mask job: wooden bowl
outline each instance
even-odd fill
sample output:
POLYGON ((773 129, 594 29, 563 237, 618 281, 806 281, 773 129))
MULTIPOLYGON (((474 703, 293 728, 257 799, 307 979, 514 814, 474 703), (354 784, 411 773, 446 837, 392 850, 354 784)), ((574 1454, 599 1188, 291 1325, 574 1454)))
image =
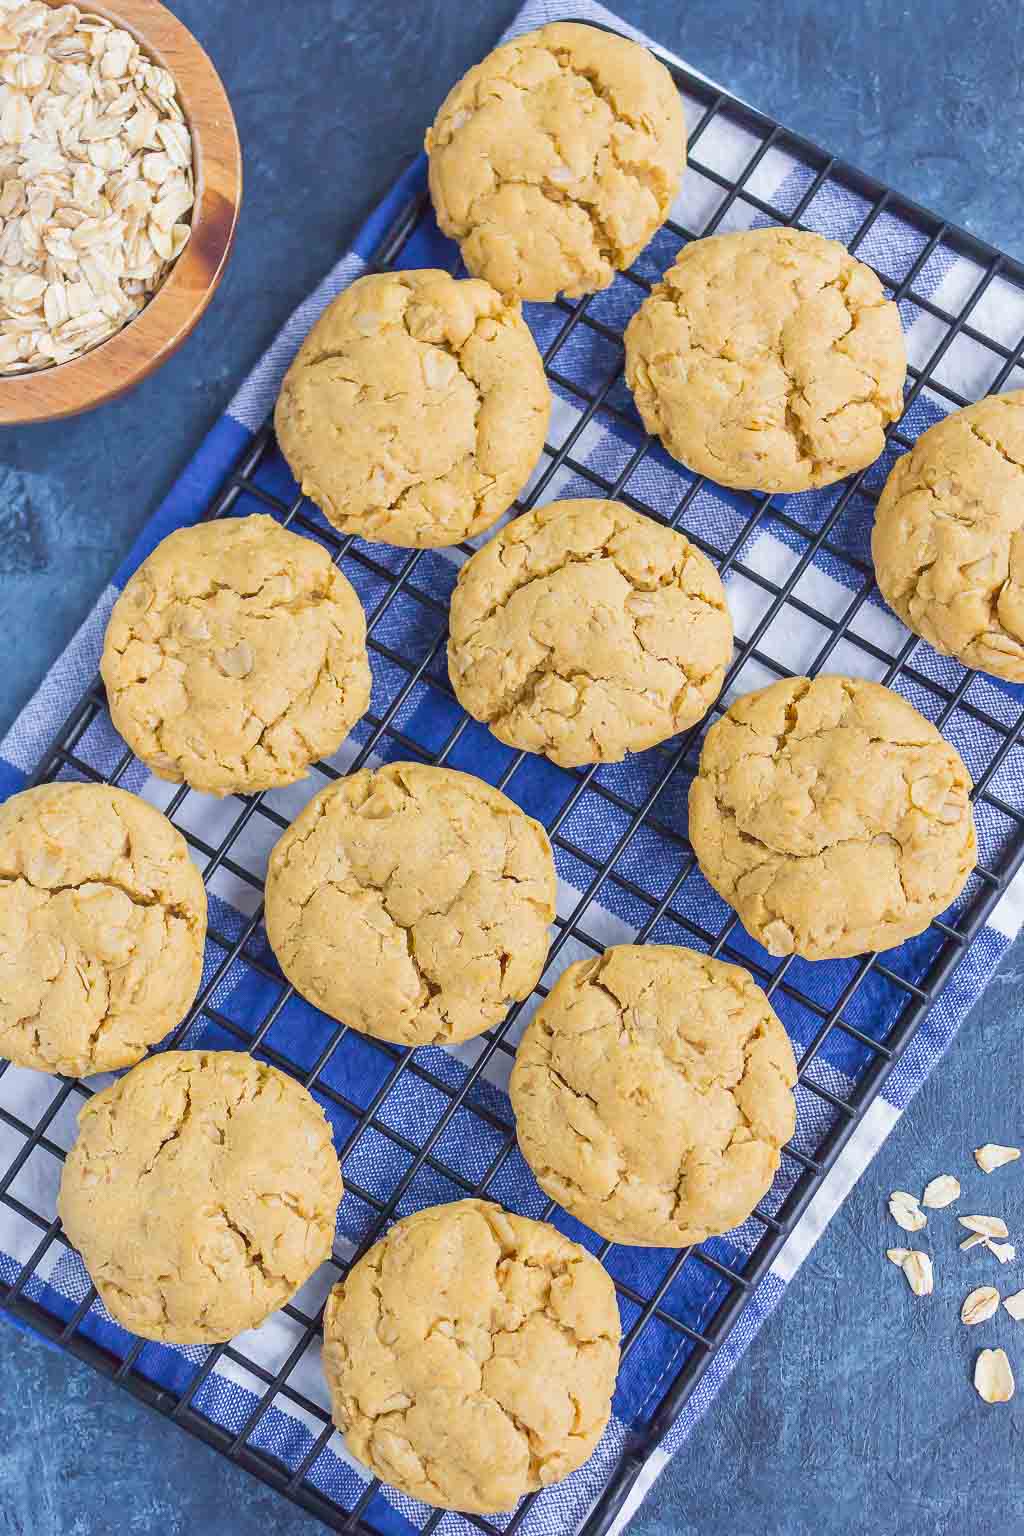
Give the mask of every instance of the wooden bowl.
POLYGON ((0 377, 0 424, 23 424, 70 416, 93 408, 131 390, 164 363, 191 333, 210 301, 223 274, 233 241, 242 193, 241 153, 235 122, 225 89, 210 59, 191 33, 159 0, 117 0, 90 2, 88 9, 135 35, 145 54, 172 74, 193 140, 197 198, 191 214, 193 235, 162 285, 139 314, 120 331, 79 358, 37 372, 0 377))

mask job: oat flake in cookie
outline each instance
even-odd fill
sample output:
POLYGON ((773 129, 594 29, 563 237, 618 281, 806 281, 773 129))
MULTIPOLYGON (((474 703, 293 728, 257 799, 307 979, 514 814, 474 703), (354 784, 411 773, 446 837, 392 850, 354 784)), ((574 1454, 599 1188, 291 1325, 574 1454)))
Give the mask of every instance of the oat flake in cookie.
POLYGON ((358 1031, 407 1046, 462 1041, 500 1023, 512 1001, 527 997, 545 967, 557 883, 551 850, 544 829, 496 789, 468 774, 415 763, 398 763, 348 776, 317 794, 273 849, 266 884, 266 922, 269 941, 287 977, 304 997, 358 1031))
POLYGON ((23 1067, 80 1076, 130 1066, 183 1019, 200 982, 207 917, 206 892, 183 837, 157 809, 130 793, 104 785, 59 781, 12 795, 0 808, 0 1055, 23 1067))
POLYGON ((510 1214, 483 1200, 467 1200, 421 1210, 394 1225, 333 1291, 325 1308, 323 1361, 335 1420, 350 1452, 390 1485, 432 1506, 488 1514, 511 1509, 523 1495, 563 1480, 590 1457, 608 1422, 619 1357, 620 1323, 613 1284, 596 1258, 545 1223, 510 1214))
POLYGON ((114 607, 106 634, 101 666, 113 723, 135 753, 157 776, 215 794, 257 791, 301 780, 312 763, 335 752, 368 705, 370 684, 363 609, 354 591, 322 545, 281 528, 270 516, 221 519, 176 531, 161 542, 128 583, 114 607))
POLYGON ((300 486, 340 531, 399 546, 432 547, 452 545, 483 532, 506 511, 527 480, 543 448, 551 398, 540 355, 516 301, 504 298, 482 280, 457 280, 441 270, 372 274, 356 281, 332 303, 310 333, 285 378, 274 417, 280 446, 300 486))
POLYGON ((625 334, 627 379, 645 426, 684 466, 725 486, 791 493, 828 485, 872 463, 884 449, 884 428, 902 414, 906 356, 897 307, 887 299, 876 275, 837 243, 810 232, 773 228, 720 235, 690 242, 630 322, 625 334))
POLYGON ((712 563, 682 534, 615 502, 584 499, 550 503, 513 520, 464 565, 451 600, 448 660, 452 684, 462 706, 507 745, 543 754, 562 767, 615 760, 660 743, 703 717, 718 695, 732 651, 732 627, 721 581, 712 563))
POLYGON ((641 45, 590 26, 557 22, 503 44, 475 67, 450 91, 426 137, 431 194, 441 230, 459 241, 466 268, 504 293, 531 300, 553 300, 560 291, 573 298, 609 286, 618 270, 628 267, 668 216, 685 164, 685 127, 679 94, 667 69, 641 45))
POLYGON ((1024 682, 1024 390, 987 398, 950 415, 927 430, 895 464, 878 504, 871 546, 877 578, 882 595, 906 625, 940 651, 958 658, 962 663, 1016 683, 1024 682))
POLYGON ((798 954, 810 960, 848 957, 893 947, 923 931, 961 892, 976 859, 970 776, 959 754, 913 706, 891 690, 869 681, 837 676, 787 679, 736 700, 707 733, 689 800, 689 835, 704 875, 721 896, 735 908, 748 932, 773 955, 798 954))
POLYGON ((789 1039, 764 994, 743 970, 678 946, 623 945, 567 969, 529 1024, 518 1049, 510 1086, 519 1144, 543 1189, 578 1219, 611 1242, 676 1248, 728 1230, 744 1221, 770 1186, 780 1161, 780 1149, 794 1131, 796 1066, 789 1039))
POLYGON ((57 1208, 70 1241, 78 1248, 104 1304, 118 1323, 139 1336, 166 1343, 207 1344, 222 1342, 260 1324, 287 1301, 331 1253, 342 1180, 329 1125, 319 1105, 302 1085, 275 1069, 236 1051, 170 1051, 151 1057, 87 1102, 79 1114, 79 1136, 66 1159, 57 1208))

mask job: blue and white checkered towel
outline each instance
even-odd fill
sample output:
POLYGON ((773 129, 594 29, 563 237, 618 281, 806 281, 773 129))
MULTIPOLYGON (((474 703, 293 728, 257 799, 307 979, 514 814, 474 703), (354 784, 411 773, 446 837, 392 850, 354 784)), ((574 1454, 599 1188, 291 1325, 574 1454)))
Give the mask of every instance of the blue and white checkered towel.
MULTIPOLYGON (((421 156, 365 226, 353 247, 296 313, 233 400, 40 690, 0 745, 0 795, 23 787, 63 720, 95 677, 105 623, 125 580, 162 537, 201 516, 265 420, 295 349, 330 298, 363 272, 384 231, 426 182, 421 156)), ((710 1402, 837 1208, 949 1042, 1021 923, 1024 886, 1018 878, 996 906, 748 1305, 634 1487, 618 1530, 710 1402)), ((849 622, 849 632, 828 655, 828 670, 879 677, 908 637, 865 583, 872 509, 854 498, 800 575, 792 597, 761 638, 758 650, 796 673, 809 668, 831 635, 812 613, 849 622)), ((565 840, 602 860, 614 851, 616 872, 654 898, 646 904, 613 880, 604 881, 586 909, 586 931, 600 944, 629 939, 643 925, 678 873, 678 845, 658 834, 657 823, 685 831, 685 776, 677 773, 658 797, 656 822, 616 848, 634 807, 651 791, 666 760, 655 752, 599 771, 608 795, 584 791, 563 825, 565 840)), ((644 1428, 692 1345, 654 1316, 623 1364, 608 1431, 589 1466, 536 1500, 522 1528, 532 1533, 576 1531, 635 1430, 644 1428)), ((586 412, 572 384, 595 386, 616 371, 622 354, 597 330, 579 325, 561 354, 549 443, 556 447, 575 431, 572 459, 613 484, 643 438, 620 382, 609 397, 619 413, 586 412)), ((764 516, 730 570, 726 585, 738 637, 748 637, 771 607, 771 588, 791 576, 835 500, 828 491, 787 499, 785 520, 764 516)), ((195 1394, 194 1407, 235 1434, 247 1425, 264 1385, 241 1361, 274 1375, 302 1337, 298 1325, 279 1313, 219 1361, 195 1394)), ((922 364, 982 277, 975 263, 940 241, 915 275, 914 290, 931 308, 904 299, 901 308, 911 362, 922 364)), ((503 1141, 499 1128, 461 1109, 401 1199, 402 1212, 461 1194, 441 1166, 472 1182, 481 1177, 503 1141)), ((855 1036, 831 1030, 798 1093, 797 1148, 812 1154, 837 1117, 828 1097, 847 1098, 872 1058, 855 1036)), ((382 614, 373 634, 391 652, 420 656, 436 641, 459 555, 447 550, 420 557, 415 581, 437 606, 398 599, 382 614)), ((1015 724, 1024 692, 977 676, 941 723, 978 778, 1002 743, 984 719, 1015 724)), ((237 938, 259 898, 237 869, 261 873, 277 828, 255 815, 210 881, 212 923, 223 934, 237 938)), ((249 1442, 294 1469, 302 1463, 323 1427, 284 1391, 250 1429, 249 1442)), ((426 1078, 406 1072, 378 1108, 375 1120, 420 1148, 449 1101, 426 1078)), ((209 1007, 244 1033, 265 1016, 280 987, 241 956, 218 980, 209 1007)), ((69 1319, 89 1288, 78 1256, 51 1240, 24 1292, 59 1318, 69 1319)), ((412 1159, 384 1134, 368 1127, 346 1154, 346 1183, 386 1200, 412 1159)), ((324 1069, 324 1080, 357 1107, 371 1102, 393 1063, 350 1033, 324 1069)), ((393 724, 428 753, 446 741, 459 714, 427 675, 404 697, 393 724)), ((921 231, 883 211, 858 247, 858 254, 899 283, 927 247, 921 231)), ((274 1022, 266 1043, 300 1070, 310 1070, 330 1033, 330 1022, 293 998, 274 1022)), ((681 524, 724 552, 744 529, 750 504, 709 485, 684 508, 681 524)), ((814 183, 812 168, 772 144, 746 185, 755 198, 789 213, 814 183)), ((1001 362, 977 337, 961 334, 945 353, 936 382, 969 399, 985 393, 1001 362)), ((728 1284, 698 1261, 686 1264, 660 1305, 696 1329, 720 1305, 728 1284)), ((686 881, 649 936, 664 942, 694 942, 672 912, 715 933, 726 911, 698 875, 686 881)), ((1011 350, 1024 330, 1024 295, 996 276, 972 310, 973 327, 1011 350)), ((873 971, 843 1011, 852 1029, 882 1039, 906 999, 897 982, 873 971)), ((871 205, 829 178, 801 212, 803 225, 849 240, 871 205)), ((307 1471, 308 1482, 348 1509, 359 1499, 368 1478, 334 1435, 307 1471)), ((728 179, 747 166, 760 141, 733 119, 719 117, 700 138, 699 161, 728 179)), ((677 507, 692 477, 657 449, 645 457, 627 487, 632 496, 666 513, 677 507)), ((534 814, 550 820, 567 798, 567 778, 541 759, 527 759, 515 772, 507 791, 534 814)), ((46 1113, 61 1085, 45 1075, 9 1068, 0 1079, 0 1105, 30 1127, 46 1113)), ((8 1193, 34 1212, 52 1215, 61 1165, 41 1144, 23 1166, 8 1193)), ((134 1368, 178 1393, 192 1381, 207 1351, 146 1345, 134 1368)), ((0 1203, 0 1277, 12 1284, 39 1244, 39 1227, 0 1203)), ((826 1013, 855 973, 855 962, 796 963, 787 976, 826 1013)), ((615 1277, 642 1298, 652 1295, 672 1255, 615 1247, 606 1260, 615 1277)), ((190 793, 176 815, 179 823, 216 848, 238 807, 190 793)), ((691 169, 673 215, 691 231, 706 228, 724 194, 712 180, 691 169)), ((520 1157, 505 1159, 488 1193, 528 1215, 546 1204, 520 1157)), ((461 738, 451 763, 496 780, 512 756, 474 725, 461 738)), ((512 33, 567 15, 622 25, 590 0, 527 0, 512 33)), ((382 1531, 402 1533, 423 1525, 426 1510, 387 1489, 372 1500, 365 1517, 382 1531)), ((401 266, 451 265, 453 253, 426 212, 402 251, 401 266)), ((480 1057, 481 1041, 418 1053, 437 1081, 457 1085, 480 1057)), ((981 863, 996 868, 1014 829, 987 801, 977 811, 981 863)), ((105 716, 75 745, 78 758, 108 773, 123 751, 105 716)), ((772 999, 799 1049, 814 1040, 822 1021, 779 986, 772 999)), ((349 1190, 339 1216, 338 1252, 351 1253, 372 1224, 373 1209, 349 1190)), ((558 853, 561 915, 575 911, 593 871, 563 847, 558 853)), ((472 1103, 510 1120, 498 1051, 472 1086, 472 1103)), ((890 971, 913 982, 925 973, 939 940, 927 935, 886 957, 890 971)), ((713 1257, 740 1270, 763 1229, 754 1221, 705 1247, 713 1257)), ((913 658, 917 675, 953 693, 965 679, 961 668, 921 646, 913 658)), ((315 1345, 294 1364, 285 1386, 327 1407, 315 1345)), ((621 279, 590 310, 617 330, 643 294, 621 279)), ((107 1350, 122 1356, 132 1342, 96 1302, 80 1327, 107 1350)), ((987 788, 1015 809, 1024 803, 1017 748, 1007 754, 987 788)), ((376 653, 373 712, 384 715, 408 676, 376 653)), ((950 407, 927 389, 915 399, 903 430, 914 437, 950 407)), ((387 585, 368 565, 346 561, 345 568, 371 613, 387 585)), ((283 462, 271 457, 255 473, 262 489, 289 502, 295 490, 283 462)), ((542 500, 594 491, 571 467, 563 467, 543 485, 542 500)), ((236 1046, 238 1037, 204 1013, 185 1043, 236 1046)), ((172 793, 134 762, 121 782, 162 806, 172 793)), ((941 714, 945 699, 904 674, 897 685, 932 719, 941 714)), ((528 306, 528 318, 543 348, 566 317, 552 306, 528 306)), ((73 1095, 47 1125, 49 1143, 67 1147, 75 1135, 73 1095)), ((320 784, 316 777, 267 799, 290 818, 320 784)), ((737 198, 718 227, 725 230, 765 222, 755 203, 737 198)), ((752 655, 733 684, 740 693, 771 680, 774 674, 752 655)), ((659 236, 637 267, 658 277, 675 252, 659 236)), ((299 1293, 298 1304, 313 1316, 331 1278, 326 1269, 299 1293)), ((25 1137, 0 1122, 0 1172, 13 1162, 25 1137)), ((785 1164, 764 1209, 777 1209, 798 1170, 785 1164)), ((575 939, 563 945, 546 980, 588 951, 575 939)), ((733 948, 757 965, 773 963, 737 928, 733 948)), ((370 735, 364 724, 335 760, 345 767, 370 735)), ((328 1101, 340 1146, 356 1122, 328 1101)), ((405 554, 375 547, 377 565, 396 570, 405 554)), ((594 1248, 595 1238, 560 1216, 562 1227, 594 1248)), ((634 1323, 639 1308, 623 1297, 623 1325, 634 1323)), ((233 512, 263 510, 254 498, 242 496, 233 512)), ((471 1531, 459 1516, 448 1516, 445 1529, 471 1531)), ((224 951, 211 949, 207 975, 212 977, 224 951)), ((397 754, 378 743, 374 760, 397 754)))

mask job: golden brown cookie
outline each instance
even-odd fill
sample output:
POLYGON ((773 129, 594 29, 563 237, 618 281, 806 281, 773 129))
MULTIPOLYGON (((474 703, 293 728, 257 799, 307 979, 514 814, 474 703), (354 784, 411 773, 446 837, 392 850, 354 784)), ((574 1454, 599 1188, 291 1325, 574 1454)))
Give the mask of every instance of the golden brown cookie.
POLYGON ((201 976, 207 916, 206 890, 183 837, 157 809, 130 793, 101 784, 57 782, 22 791, 0 805, 0 1054, 21 1066, 81 1076, 131 1065, 181 1021, 193 1001, 201 976))
POLYGON ((963 663, 1016 683, 1024 682, 1024 390, 986 398, 934 424, 894 466, 877 507, 872 549, 879 589, 901 620, 939 651, 956 657, 963 663))
POLYGON ((807 231, 773 228, 724 234, 690 242, 630 322, 626 332, 626 376, 647 431, 659 436, 667 450, 688 468, 728 487, 790 492, 828 485, 872 463, 884 449, 884 428, 902 414, 906 356, 898 310, 885 296, 878 278, 839 244, 807 231))
POLYGON ((685 164, 685 125, 678 91, 666 68, 641 45, 586 25, 556 22, 498 47, 451 90, 426 137, 431 194, 441 231, 459 240, 466 267, 504 293, 531 300, 553 300, 560 291, 573 298, 609 286, 617 270, 628 267, 668 216, 685 164))
POLYGON ((218 795, 255 792, 301 780, 312 763, 335 752, 368 705, 370 686, 363 611, 355 592, 320 544, 282 529, 270 516, 255 515, 240 519, 222 519, 178 530, 163 540, 129 581, 111 614, 101 664, 112 721, 133 751, 158 776, 218 795))
POLYGON ((794 1131, 796 1066, 788 1037, 761 989, 739 968, 681 947, 625 944, 567 968, 530 1023, 519 1046, 510 1086, 519 1145, 544 1191, 602 1237, 623 1244, 678 1248, 743 1223, 770 1186, 780 1161, 780 1149, 794 1131))
POLYGON ((548 1224, 505 1213, 483 1200, 466 1200, 420 1211, 394 1225, 330 1295, 325 1312, 323 1361, 336 1424, 344 1433, 348 1449, 381 1479, 429 1505, 486 1514, 511 1509, 522 1495, 564 1479, 589 1459, 608 1421, 619 1356, 620 1325, 613 1284, 597 1260, 548 1224))
POLYGON ((732 649, 732 629, 722 584, 712 564, 685 536, 615 502, 585 499, 550 503, 511 522, 463 566, 450 606, 449 672, 462 707, 511 746, 542 754, 564 766, 616 760, 666 739, 702 718, 719 692, 732 649))
POLYGON ((285 379, 274 416, 279 443, 300 486, 339 530, 397 546, 433 547, 452 545, 485 531, 505 512, 525 484, 542 450, 550 412, 550 393, 538 350, 516 303, 477 279, 456 280, 441 270, 376 273, 357 280, 329 306, 302 346, 285 379))
POLYGON ((407 1046, 462 1041, 500 1023, 512 1001, 528 996, 543 970, 548 950, 548 927, 555 917, 555 869, 544 829, 493 787, 465 773, 413 763, 396 763, 341 779, 314 797, 272 851, 266 883, 266 924, 269 941, 288 979, 306 999, 360 1032, 407 1046))
POLYGON ((837 676, 787 679, 741 698, 708 730, 689 801, 689 836, 703 872, 720 895, 736 909, 747 931, 773 955, 798 954, 810 959, 848 957, 893 947, 921 932, 961 892, 977 856, 969 774, 957 751, 903 698, 877 683, 837 676))
POLYGON ((135 1334, 165 1343, 198 1344, 221 1342, 258 1325, 285 1303, 331 1253, 342 1180, 326 1117, 306 1088, 275 1069, 235 1051, 185 1051, 156 1054, 88 1101, 79 1114, 79 1138, 67 1156, 57 1208, 70 1241, 79 1249, 102 1300, 115 1320, 135 1334))

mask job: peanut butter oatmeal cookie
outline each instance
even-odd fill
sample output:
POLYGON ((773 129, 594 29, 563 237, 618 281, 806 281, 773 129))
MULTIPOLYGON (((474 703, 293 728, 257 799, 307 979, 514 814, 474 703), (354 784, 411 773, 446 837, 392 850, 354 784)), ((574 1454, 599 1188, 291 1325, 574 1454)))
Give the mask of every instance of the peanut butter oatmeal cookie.
POLYGON ((564 1479, 589 1459, 608 1421, 619 1356, 620 1321, 612 1282, 596 1258, 545 1223, 514 1215, 479 1199, 420 1210, 394 1225, 330 1295, 325 1312, 323 1361, 336 1421, 350 1451, 383 1480, 429 1505, 486 1514, 511 1509, 521 1496, 564 1479))
POLYGON ((79 1137, 67 1158, 57 1207, 68 1237, 78 1247, 105 1306, 121 1325, 140 1336, 165 1343, 198 1344, 221 1342, 261 1323, 294 1294, 331 1252, 343 1180, 324 1113, 305 1087, 271 1067, 235 1051, 181 1051, 155 1055, 88 1101, 79 1114, 79 1137))
POLYGON ((892 948, 924 930, 960 893, 975 862, 976 848, 970 776, 959 754, 911 704, 884 686, 858 679, 821 676, 787 679, 736 700, 708 732, 689 800, 689 835, 704 874, 720 895, 736 909, 747 931, 772 954, 825 960, 892 948))
POLYGON ((520 1147, 545 1192, 600 1235, 616 1243, 670 1247, 692 1244, 741 1224, 769 1188, 779 1164, 781 1147, 794 1132, 796 1066, 788 1037, 763 992, 743 970, 681 947, 625 944, 567 968, 530 1023, 519 1046, 510 1089, 520 1147))
POLYGON ((285 379, 274 418, 280 445, 300 486, 339 530, 397 546, 430 547, 452 545, 482 533, 506 511, 526 482, 542 450, 550 411, 550 393, 539 353, 516 301, 504 298, 484 281, 456 280, 444 271, 426 270, 372 274, 353 283, 328 308, 300 350, 285 379))
POLYGON ((1024 683, 1024 390, 985 399, 950 415, 926 431, 892 469, 877 508, 872 547, 877 580, 883 596, 907 626, 941 652, 957 657, 962 663, 1016 683, 1024 683))
POLYGON ((159 777, 219 795, 263 790, 301 780, 312 763, 335 752, 368 705, 370 686, 363 610, 354 591, 322 545, 281 528, 270 516, 256 515, 240 519, 222 519, 178 530, 162 541, 130 580, 112 611, 100 664, 113 722, 132 750, 159 777))
POLYGON ((266 885, 266 921, 269 940, 287 977, 304 997, 358 1031, 405 1045, 462 1041, 500 1023, 512 1001, 528 996, 543 970, 548 948, 548 928, 555 915, 555 869, 546 833, 509 799, 475 776, 415 763, 395 763, 375 771, 365 770, 336 782, 314 797, 272 851, 266 885))
POLYGON ((21 1066, 79 1076, 129 1066, 182 1020, 193 1000, 200 980, 207 920, 206 890, 181 834, 156 808, 128 792, 100 784, 57 782, 19 792, 0 806, 0 1054, 21 1066))
POLYGON ((666 739, 703 717, 719 692, 732 651, 732 629, 722 584, 714 566, 685 536, 615 502, 584 499, 551 503, 512 521, 464 565, 451 600, 449 672, 462 707, 511 746, 543 754, 562 766, 618 760, 666 739))
POLYGON ((560 291, 573 298, 609 286, 618 270, 628 267, 668 216, 685 164, 685 125, 678 91, 668 71, 649 51, 634 42, 585 25, 557 22, 503 44, 470 71, 449 93, 426 137, 431 195, 441 230, 459 241, 467 269, 505 293, 532 300, 553 300, 560 291))
POLYGON ((725 486, 792 493, 830 484, 872 463, 884 449, 884 428, 902 414, 906 356, 897 306, 887 300, 877 276, 837 243, 810 232, 771 228, 719 235, 689 243, 631 321, 626 332, 626 376, 644 424, 684 466, 725 486))

